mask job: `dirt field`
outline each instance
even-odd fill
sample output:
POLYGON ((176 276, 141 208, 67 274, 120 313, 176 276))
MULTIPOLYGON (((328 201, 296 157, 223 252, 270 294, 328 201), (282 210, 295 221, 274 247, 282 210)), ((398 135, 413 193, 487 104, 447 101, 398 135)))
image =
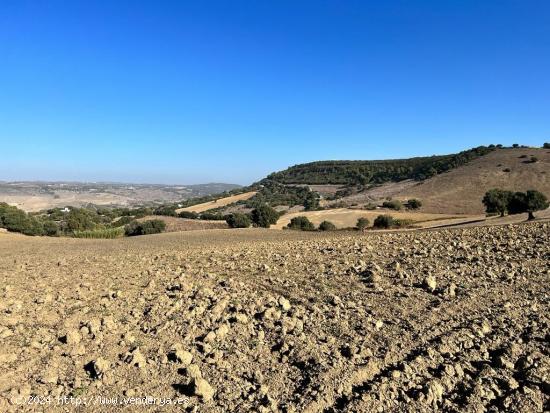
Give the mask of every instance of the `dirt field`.
POLYGON ((189 211, 198 213, 225 206, 236 202, 241 200, 245 200, 249 199, 256 194, 256 191, 252 191, 241 194, 219 199, 217 200, 195 205, 194 206, 178 209, 177 208, 176 212, 189 211))
POLYGON ((524 225, 398 233, 309 233, 253 229, 194 231, 111 240, 35 238, 0 233, 0 411, 78 411, 74 405, 58 405, 63 395, 88 404, 77 409, 88 412, 139 411, 270 412, 482 411, 539 412, 549 409, 550 359, 548 352, 550 274, 548 266, 550 251, 548 223, 533 223, 524 225), (182 402, 186 406, 107 406, 96 397, 140 398, 147 395, 182 402), (42 405, 19 405, 30 396, 52 397, 42 405))
POLYGON ((468 220, 472 218, 472 216, 463 215, 433 214, 418 212, 403 212, 383 209, 371 210, 358 210, 342 208, 318 211, 304 211, 289 213, 282 216, 277 223, 270 228, 275 229, 282 229, 288 224, 293 217, 300 216, 305 216, 317 226, 323 221, 327 220, 335 224, 337 228, 354 228, 359 217, 365 217, 369 219, 371 227, 375 217, 383 214, 387 214, 392 216, 397 219, 410 219, 418 223, 423 222, 453 219, 468 220))

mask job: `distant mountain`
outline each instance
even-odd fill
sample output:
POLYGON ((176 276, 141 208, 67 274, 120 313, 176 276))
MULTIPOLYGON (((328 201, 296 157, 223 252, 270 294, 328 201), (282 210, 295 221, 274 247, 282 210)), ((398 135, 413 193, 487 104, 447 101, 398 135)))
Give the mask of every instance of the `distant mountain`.
POLYGON ((21 182, 0 182, 0 202, 6 202, 27 211, 35 211, 60 206, 82 206, 87 204, 121 206, 144 205, 151 205, 181 201, 186 199, 211 195, 241 187, 235 184, 215 183, 184 185, 145 184, 93 182, 21 182))

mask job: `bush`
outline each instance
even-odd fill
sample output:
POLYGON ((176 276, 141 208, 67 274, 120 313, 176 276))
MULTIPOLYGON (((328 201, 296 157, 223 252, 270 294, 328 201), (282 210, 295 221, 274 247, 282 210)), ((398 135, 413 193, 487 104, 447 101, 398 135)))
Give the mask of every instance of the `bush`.
POLYGON ((402 204, 400 201, 396 200, 392 200, 390 201, 384 201, 382 205, 385 208, 387 208, 395 210, 401 210, 402 208, 402 204))
POLYGON ((326 220, 322 222, 321 223, 319 226, 319 230, 322 231, 333 231, 337 229, 335 225, 331 222, 326 220))
POLYGON ((142 222, 134 221, 129 224, 125 226, 125 234, 128 236, 133 236, 153 234, 164 232, 166 225, 164 221, 157 219, 142 222))
POLYGON ((18 232, 27 235, 43 235, 43 228, 42 223, 38 221, 35 217, 30 216, 26 213, 16 207, 8 205, 7 203, 0 203, 0 227, 4 228, 12 232, 18 232))
POLYGON ((223 215, 219 213, 216 213, 204 212, 200 214, 200 219, 203 220, 226 220, 226 216, 223 215))
POLYGON ((44 235, 49 236, 58 236, 59 234, 59 226, 56 222, 49 220, 47 220, 43 222, 43 229, 44 235))
POLYGON ((409 219, 395 219, 394 218, 392 227, 403 228, 408 228, 413 226, 414 222, 413 220, 409 219))
POLYGON ((167 216, 171 216, 176 217, 177 215, 175 206, 169 206, 165 205, 163 206, 157 207, 153 212, 154 215, 167 216))
POLYGON ((263 204, 254 209, 251 214, 252 221, 256 226, 260 227, 269 228, 271 225, 276 223, 279 218, 279 213, 268 205, 263 204))
POLYGON ((373 203, 369 203, 364 206, 365 211, 366 210, 373 210, 377 209, 377 205, 373 203))
POLYGON ((378 215, 374 221, 373 226, 376 228, 382 229, 386 229, 390 228, 395 225, 394 224, 394 220, 392 216, 388 215, 378 215))
POLYGON ((239 213, 234 213, 230 215, 229 215, 226 220, 227 224, 232 228, 246 228, 250 227, 251 223, 251 220, 249 216, 245 214, 239 213))
POLYGON ((81 231, 90 230, 95 228, 98 221, 98 217, 97 214, 89 210, 82 208, 73 208, 66 216, 66 227, 68 231, 72 232, 77 231, 81 231))
POLYGON ((134 218, 130 216, 121 216, 120 218, 113 222, 111 224, 112 227, 120 227, 124 226, 128 224, 134 220, 134 218))
POLYGON ((364 217, 360 217, 357 221, 356 226, 357 229, 361 231, 362 231, 369 226, 370 222, 368 218, 364 217))
POLYGON ((311 231, 316 229, 314 225, 307 217, 303 216, 299 216, 291 219, 290 223, 287 226, 289 229, 307 231, 311 231))
POLYGON ((538 162, 538 158, 534 156, 531 156, 529 162, 530 163, 534 163, 538 162))
POLYGON ((192 219, 199 219, 199 214, 195 212, 191 211, 182 211, 177 215, 181 218, 192 219))
POLYGON ((422 202, 420 200, 413 198, 414 199, 409 199, 407 203, 407 207, 410 209, 417 209, 421 207, 422 206, 422 202))

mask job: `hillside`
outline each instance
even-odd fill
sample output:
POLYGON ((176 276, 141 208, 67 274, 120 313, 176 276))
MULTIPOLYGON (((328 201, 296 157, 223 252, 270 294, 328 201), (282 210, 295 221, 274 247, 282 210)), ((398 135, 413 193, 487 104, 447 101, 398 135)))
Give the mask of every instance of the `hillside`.
POLYGON ((191 185, 134 184, 122 183, 78 182, 0 182, 0 202, 5 202, 27 211, 37 211, 57 207, 73 206, 78 207, 88 204, 107 206, 132 206, 153 205, 170 202, 177 202, 188 199, 220 193, 234 189, 239 188, 239 185, 219 183, 214 183, 191 185))
POLYGON ((512 149, 498 149, 463 166, 408 187, 396 192, 393 196, 400 199, 417 198, 421 199, 424 205, 422 209, 424 212, 474 214, 482 213, 484 209, 480 201, 487 190, 493 188, 500 188, 515 191, 524 191, 530 189, 536 189, 550 197, 550 150, 537 148, 516 148, 512 149), (532 156, 538 158, 537 162, 529 162, 532 156))
POLYGON ((266 179, 285 184, 311 184, 324 185, 328 184, 347 185, 364 185, 372 183, 397 182, 407 179, 422 180, 460 166, 489 153, 496 148, 495 146, 487 147, 482 146, 453 154, 436 156, 386 160, 357 160, 353 161, 343 160, 320 161, 292 166, 286 170, 270 174, 266 179))

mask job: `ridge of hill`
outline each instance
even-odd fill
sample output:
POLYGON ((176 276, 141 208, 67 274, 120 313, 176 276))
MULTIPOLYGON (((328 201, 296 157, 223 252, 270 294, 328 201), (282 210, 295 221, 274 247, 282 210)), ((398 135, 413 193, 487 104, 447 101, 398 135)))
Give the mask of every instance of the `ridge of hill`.
POLYGON ((491 145, 477 147, 453 154, 401 159, 377 160, 337 160, 319 161, 295 165, 284 170, 270 174, 263 181, 273 181, 283 184, 306 184, 325 185, 329 184, 344 185, 356 185, 379 184, 387 182, 396 182, 408 179, 423 180, 466 164, 495 150, 497 146, 491 145))

